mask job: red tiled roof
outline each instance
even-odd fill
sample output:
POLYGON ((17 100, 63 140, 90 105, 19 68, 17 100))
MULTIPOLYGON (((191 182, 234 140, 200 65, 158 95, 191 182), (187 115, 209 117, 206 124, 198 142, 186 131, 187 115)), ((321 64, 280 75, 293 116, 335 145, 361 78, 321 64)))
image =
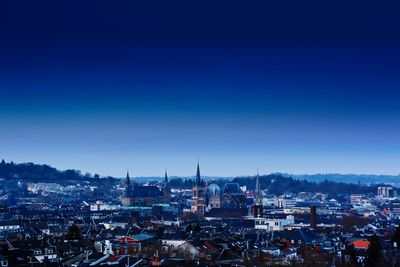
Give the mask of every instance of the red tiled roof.
POLYGON ((360 240, 356 240, 351 243, 355 248, 368 249, 368 248, 370 244, 371 243, 367 240, 359 239, 360 240))

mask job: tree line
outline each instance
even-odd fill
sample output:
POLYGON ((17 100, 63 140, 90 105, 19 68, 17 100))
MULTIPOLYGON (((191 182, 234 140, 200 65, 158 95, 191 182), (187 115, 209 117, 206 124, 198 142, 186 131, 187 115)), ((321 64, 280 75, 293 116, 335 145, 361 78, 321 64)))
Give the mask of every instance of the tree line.
POLYGON ((48 165, 43 165, 35 164, 30 162, 17 164, 13 162, 7 162, 3 159, 0 163, 0 177, 7 180, 18 179, 34 182, 52 182, 72 180, 98 179, 100 178, 98 174, 92 175, 88 173, 83 174, 78 170, 68 169, 70 170, 61 171, 48 165))

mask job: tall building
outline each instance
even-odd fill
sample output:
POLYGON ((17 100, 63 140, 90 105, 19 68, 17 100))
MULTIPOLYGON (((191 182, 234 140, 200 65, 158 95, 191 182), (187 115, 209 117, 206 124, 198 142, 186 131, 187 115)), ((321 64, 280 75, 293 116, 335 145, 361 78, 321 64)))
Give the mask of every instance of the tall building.
POLYGON ((127 174, 125 180, 125 191, 124 195, 121 200, 123 206, 130 206, 131 200, 130 202, 130 198, 132 191, 132 186, 129 174, 129 171, 127 171, 127 174))
POLYGON ((143 206, 150 207, 156 204, 163 203, 167 203, 168 196, 164 195, 170 190, 161 190, 156 186, 145 186, 136 184, 132 182, 129 176, 128 172, 125 181, 125 195, 121 198, 121 202, 123 206, 143 206))
POLYGON ((171 189, 169 185, 168 180, 167 170, 165 170, 165 174, 162 186, 162 191, 165 198, 165 200, 168 204, 171 200, 171 189))
POLYGON ((385 186, 386 187, 378 187, 377 194, 380 197, 393 197, 393 187, 389 187, 385 186))
POLYGON ((351 206, 352 205, 359 205, 361 204, 363 199, 363 195, 361 194, 352 194, 350 197, 351 206))
POLYGON ((130 180, 129 171, 127 171, 127 174, 125 180, 126 191, 125 192, 126 195, 129 195, 131 191, 131 187, 132 185, 130 180))
POLYGON ((262 217, 263 215, 263 213, 262 196, 259 179, 259 174, 257 170, 256 182, 255 185, 254 196, 253 215, 255 217, 262 217))
POLYGON ((201 179, 200 173, 199 162, 197 165, 197 170, 196 175, 195 184, 192 190, 192 206, 191 208, 192 212, 200 216, 203 216, 205 212, 206 200, 206 187, 204 183, 201 179))
POLYGON ((400 218, 400 200, 395 200, 391 202, 392 217, 396 218, 400 218))
POLYGON ((310 209, 310 226, 312 229, 316 229, 317 227, 317 207, 315 206, 311 206, 310 209))

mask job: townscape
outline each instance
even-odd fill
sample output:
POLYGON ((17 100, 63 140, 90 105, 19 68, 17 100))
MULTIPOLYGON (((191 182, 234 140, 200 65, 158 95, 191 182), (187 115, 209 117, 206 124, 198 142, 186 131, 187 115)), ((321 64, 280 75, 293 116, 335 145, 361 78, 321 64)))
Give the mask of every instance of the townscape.
POLYGON ((254 186, 250 187, 235 180, 202 179, 199 163, 192 179, 183 180, 169 178, 166 170, 163 179, 139 182, 127 172, 125 179, 98 176, 64 182, 30 182, 17 173, 11 177, 3 171, 17 165, 3 161, 0 167, 0 174, 7 176, 1 178, 1 209, 0 217, 1 267, 22 266, 255 266, 400 266, 400 256, 398 246, 400 239, 400 205, 396 187, 389 185, 380 185, 373 188, 374 192, 348 194, 339 192, 335 195, 319 192, 291 192, 291 188, 284 188, 284 194, 276 194, 271 186, 265 187, 266 182, 273 184, 286 177, 256 174, 246 178, 254 186))
POLYGON ((400 1, 209 1, 61 0, 45 1, 1 0, 0 5, 0 267, 148 267, 152 266, 203 267, 253 267, 276 266, 312 267, 400 267, 400 1))

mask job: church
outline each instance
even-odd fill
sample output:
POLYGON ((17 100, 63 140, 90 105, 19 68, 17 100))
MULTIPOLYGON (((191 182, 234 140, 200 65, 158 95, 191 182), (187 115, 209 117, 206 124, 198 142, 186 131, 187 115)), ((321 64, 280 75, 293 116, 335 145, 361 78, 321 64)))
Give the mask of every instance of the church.
POLYGON ((197 215, 202 216, 207 212, 213 209, 241 209, 246 210, 246 195, 241 189, 238 183, 226 183, 223 188, 223 190, 213 181, 209 186, 201 179, 200 172, 200 168, 198 163, 195 181, 192 191, 192 200, 191 211, 197 215))
POLYGON ((199 164, 197 164, 197 169, 195 181, 195 184, 192 190, 192 200, 191 211, 196 214, 200 216, 203 216, 205 212, 206 204, 206 194, 207 186, 205 182, 201 180, 199 164))
POLYGON ((125 191, 124 195, 121 200, 123 206, 145 206, 147 207, 155 205, 153 204, 168 203, 171 201, 171 191, 168 184, 168 179, 167 172, 165 172, 165 176, 162 184, 162 188, 155 186, 147 186, 139 185, 130 180, 129 173, 128 171, 125 181, 125 191))

